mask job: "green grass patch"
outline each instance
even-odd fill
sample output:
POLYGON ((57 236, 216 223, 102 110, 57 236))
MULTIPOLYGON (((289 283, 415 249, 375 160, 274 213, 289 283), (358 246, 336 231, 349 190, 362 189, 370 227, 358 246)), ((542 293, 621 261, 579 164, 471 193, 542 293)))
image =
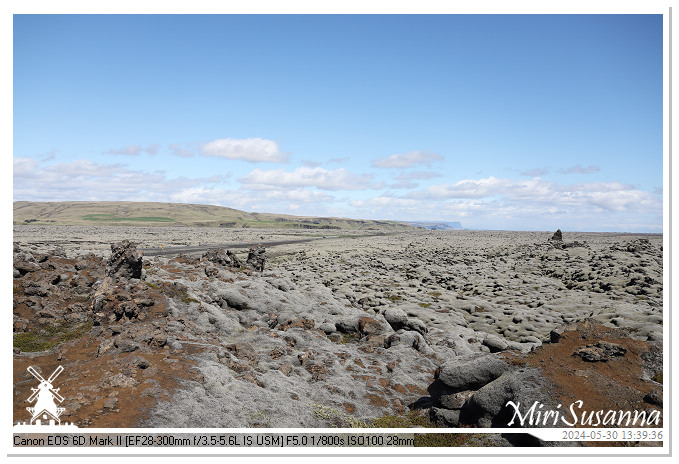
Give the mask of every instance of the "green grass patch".
POLYGON ((393 303, 402 300, 402 297, 397 295, 385 295, 385 297, 391 301, 393 303))
POLYGON ((423 308, 428 308, 433 304, 431 303, 419 303, 418 305, 423 308))
POLYGON ((653 376, 652 379, 654 381, 661 384, 663 383, 663 373, 661 372, 659 372, 653 376))
POLYGON ((44 351, 63 343, 80 338, 81 336, 90 331, 92 327, 92 323, 78 324, 70 324, 64 322, 54 325, 47 325, 31 331, 14 334, 13 341, 13 346, 20 349, 23 352, 37 352, 44 351))
POLYGON ((108 213, 104 214, 88 214, 80 217, 84 220, 93 221, 122 222, 126 222, 130 221, 135 222, 175 222, 175 219, 167 217, 149 217, 145 216, 135 217, 118 217, 108 213))

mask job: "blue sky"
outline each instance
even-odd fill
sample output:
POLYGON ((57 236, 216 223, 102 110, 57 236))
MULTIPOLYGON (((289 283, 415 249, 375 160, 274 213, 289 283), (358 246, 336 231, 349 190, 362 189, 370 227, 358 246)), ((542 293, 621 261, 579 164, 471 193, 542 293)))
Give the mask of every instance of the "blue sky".
POLYGON ((291 15, 129 16, 107 15, 15 15, 14 19, 13 68, 13 196, 15 201, 115 200, 184 202, 221 205, 250 211, 376 219, 460 221, 467 228, 529 230, 662 231, 663 147, 663 35, 661 15, 291 15))

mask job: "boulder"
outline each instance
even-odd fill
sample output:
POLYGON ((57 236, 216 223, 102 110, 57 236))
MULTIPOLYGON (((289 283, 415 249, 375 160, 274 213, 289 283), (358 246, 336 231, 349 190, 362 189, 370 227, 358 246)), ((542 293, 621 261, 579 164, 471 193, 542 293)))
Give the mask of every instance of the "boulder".
POLYGON ((348 334, 357 332, 358 328, 358 319, 354 316, 347 316, 336 321, 335 324, 336 331, 341 333, 348 334))
POLYGON ((395 332, 402 328, 406 325, 408 321, 408 317, 405 312, 400 309, 396 308, 387 308, 383 315, 385 319, 393 329, 395 332))
MULTIPOLYGON (((538 406, 538 410, 558 410, 549 404, 548 383, 539 368, 522 368, 517 370, 506 371, 499 377, 475 392, 464 409, 463 414, 465 421, 474 422, 481 427, 508 427, 521 425, 514 406, 508 405, 509 400, 517 405, 519 411, 523 417, 535 402, 544 405, 543 409, 538 406)), ((532 426, 554 427, 552 416, 549 423, 533 423, 532 426)), ((523 425, 527 427, 531 426, 526 419, 523 425)), ((533 419, 537 420, 537 413, 533 419)))
POLYGON ((506 340, 502 337, 493 334, 489 334, 483 341, 483 345, 489 348, 491 353, 499 352, 507 350, 510 347, 506 340))
POLYGON ((14 259, 13 268, 18 272, 18 276, 15 272, 14 277, 22 276, 28 273, 37 271, 41 267, 34 261, 27 260, 23 259, 14 259))
POLYGON ((459 425, 460 417, 460 410, 454 410, 444 409, 433 407, 430 412, 432 420, 437 426, 442 427, 450 427, 454 428, 459 425))
POLYGON ((135 244, 126 240, 121 241, 123 242, 111 244, 111 249, 112 253, 106 264, 106 276, 127 278, 128 279, 135 278, 139 279, 142 275, 142 262, 143 254, 137 249, 135 244))
POLYGON ((468 401, 473 395, 474 391, 469 390, 467 391, 460 392, 449 394, 442 394, 438 400, 442 407, 446 409, 462 409, 468 401))
POLYGON ((654 405, 662 407, 663 405, 663 395, 661 391, 657 389, 655 389, 643 397, 644 402, 654 405))
POLYGON ((487 355, 461 362, 456 362, 446 363, 439 372, 437 378, 445 385, 453 391, 475 390, 489 383, 497 378, 507 370, 508 366, 506 362, 493 355, 487 355))
POLYGON ((359 318, 358 323, 358 332, 360 338, 367 337, 373 335, 379 335, 384 333, 385 329, 383 322, 374 319, 366 316, 359 318))
POLYGON ((384 347, 389 348, 401 345, 407 346, 413 348, 426 356, 434 352, 421 334, 415 331, 408 331, 402 330, 387 337, 384 342, 384 347))
POLYGON ((408 319, 403 329, 412 330, 418 332, 424 336, 428 331, 428 330, 424 323, 420 319, 414 318, 408 318, 408 319))

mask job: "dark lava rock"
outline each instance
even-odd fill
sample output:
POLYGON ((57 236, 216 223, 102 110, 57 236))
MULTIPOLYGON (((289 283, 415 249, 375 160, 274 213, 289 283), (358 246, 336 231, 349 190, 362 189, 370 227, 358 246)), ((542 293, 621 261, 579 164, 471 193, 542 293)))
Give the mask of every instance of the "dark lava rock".
POLYGON ((553 235, 550 240, 555 241, 562 242, 563 240, 562 233, 560 229, 558 229, 553 235))
POLYGON ((248 256, 246 262, 247 265, 251 267, 256 271, 263 271, 265 263, 265 247, 259 245, 249 249, 248 256))
POLYGON ((225 250, 221 248, 218 248, 209 250, 203 255, 201 259, 223 266, 236 267, 240 267, 241 263, 235 255, 234 253, 229 250, 225 250))
POLYGON ((657 389, 654 389, 649 393, 645 396, 643 400, 647 403, 654 405, 656 405, 662 407, 663 405, 663 396, 661 391, 657 389))
POLYGON ((137 250, 136 245, 126 240, 121 241, 123 242, 111 244, 112 256, 107 260, 106 273, 107 276, 114 276, 126 278, 141 278, 142 274, 142 262, 143 254, 137 250))
POLYGON ((574 355, 579 357, 585 361, 590 362, 607 362, 613 358, 623 356, 627 351, 627 349, 617 344, 601 341, 594 345, 588 345, 575 350, 574 355))
POLYGON ((40 270, 40 266, 33 261, 19 259, 15 259, 13 263, 13 268, 17 270, 21 276, 31 272, 36 272, 34 271, 40 270))
POLYGON ((459 425, 460 415, 460 410, 454 410, 442 409, 433 407, 430 412, 432 420, 437 426, 442 427, 456 427, 459 425))

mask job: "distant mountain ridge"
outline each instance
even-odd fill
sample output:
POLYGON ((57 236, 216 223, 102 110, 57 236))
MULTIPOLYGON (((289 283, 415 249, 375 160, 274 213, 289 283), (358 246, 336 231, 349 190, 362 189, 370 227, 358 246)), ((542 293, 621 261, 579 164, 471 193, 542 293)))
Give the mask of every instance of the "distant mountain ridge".
POLYGON ((454 222, 432 221, 403 221, 406 223, 413 226, 427 229, 432 230, 464 230, 460 222, 454 222))
POLYGON ((18 201, 13 203, 13 225, 113 225, 167 226, 219 227, 232 228, 267 228, 360 230, 397 231, 411 230, 413 226, 397 221, 362 220, 330 217, 307 217, 266 213, 252 213, 222 206, 174 203, 134 202, 88 202, 38 202, 18 201))

